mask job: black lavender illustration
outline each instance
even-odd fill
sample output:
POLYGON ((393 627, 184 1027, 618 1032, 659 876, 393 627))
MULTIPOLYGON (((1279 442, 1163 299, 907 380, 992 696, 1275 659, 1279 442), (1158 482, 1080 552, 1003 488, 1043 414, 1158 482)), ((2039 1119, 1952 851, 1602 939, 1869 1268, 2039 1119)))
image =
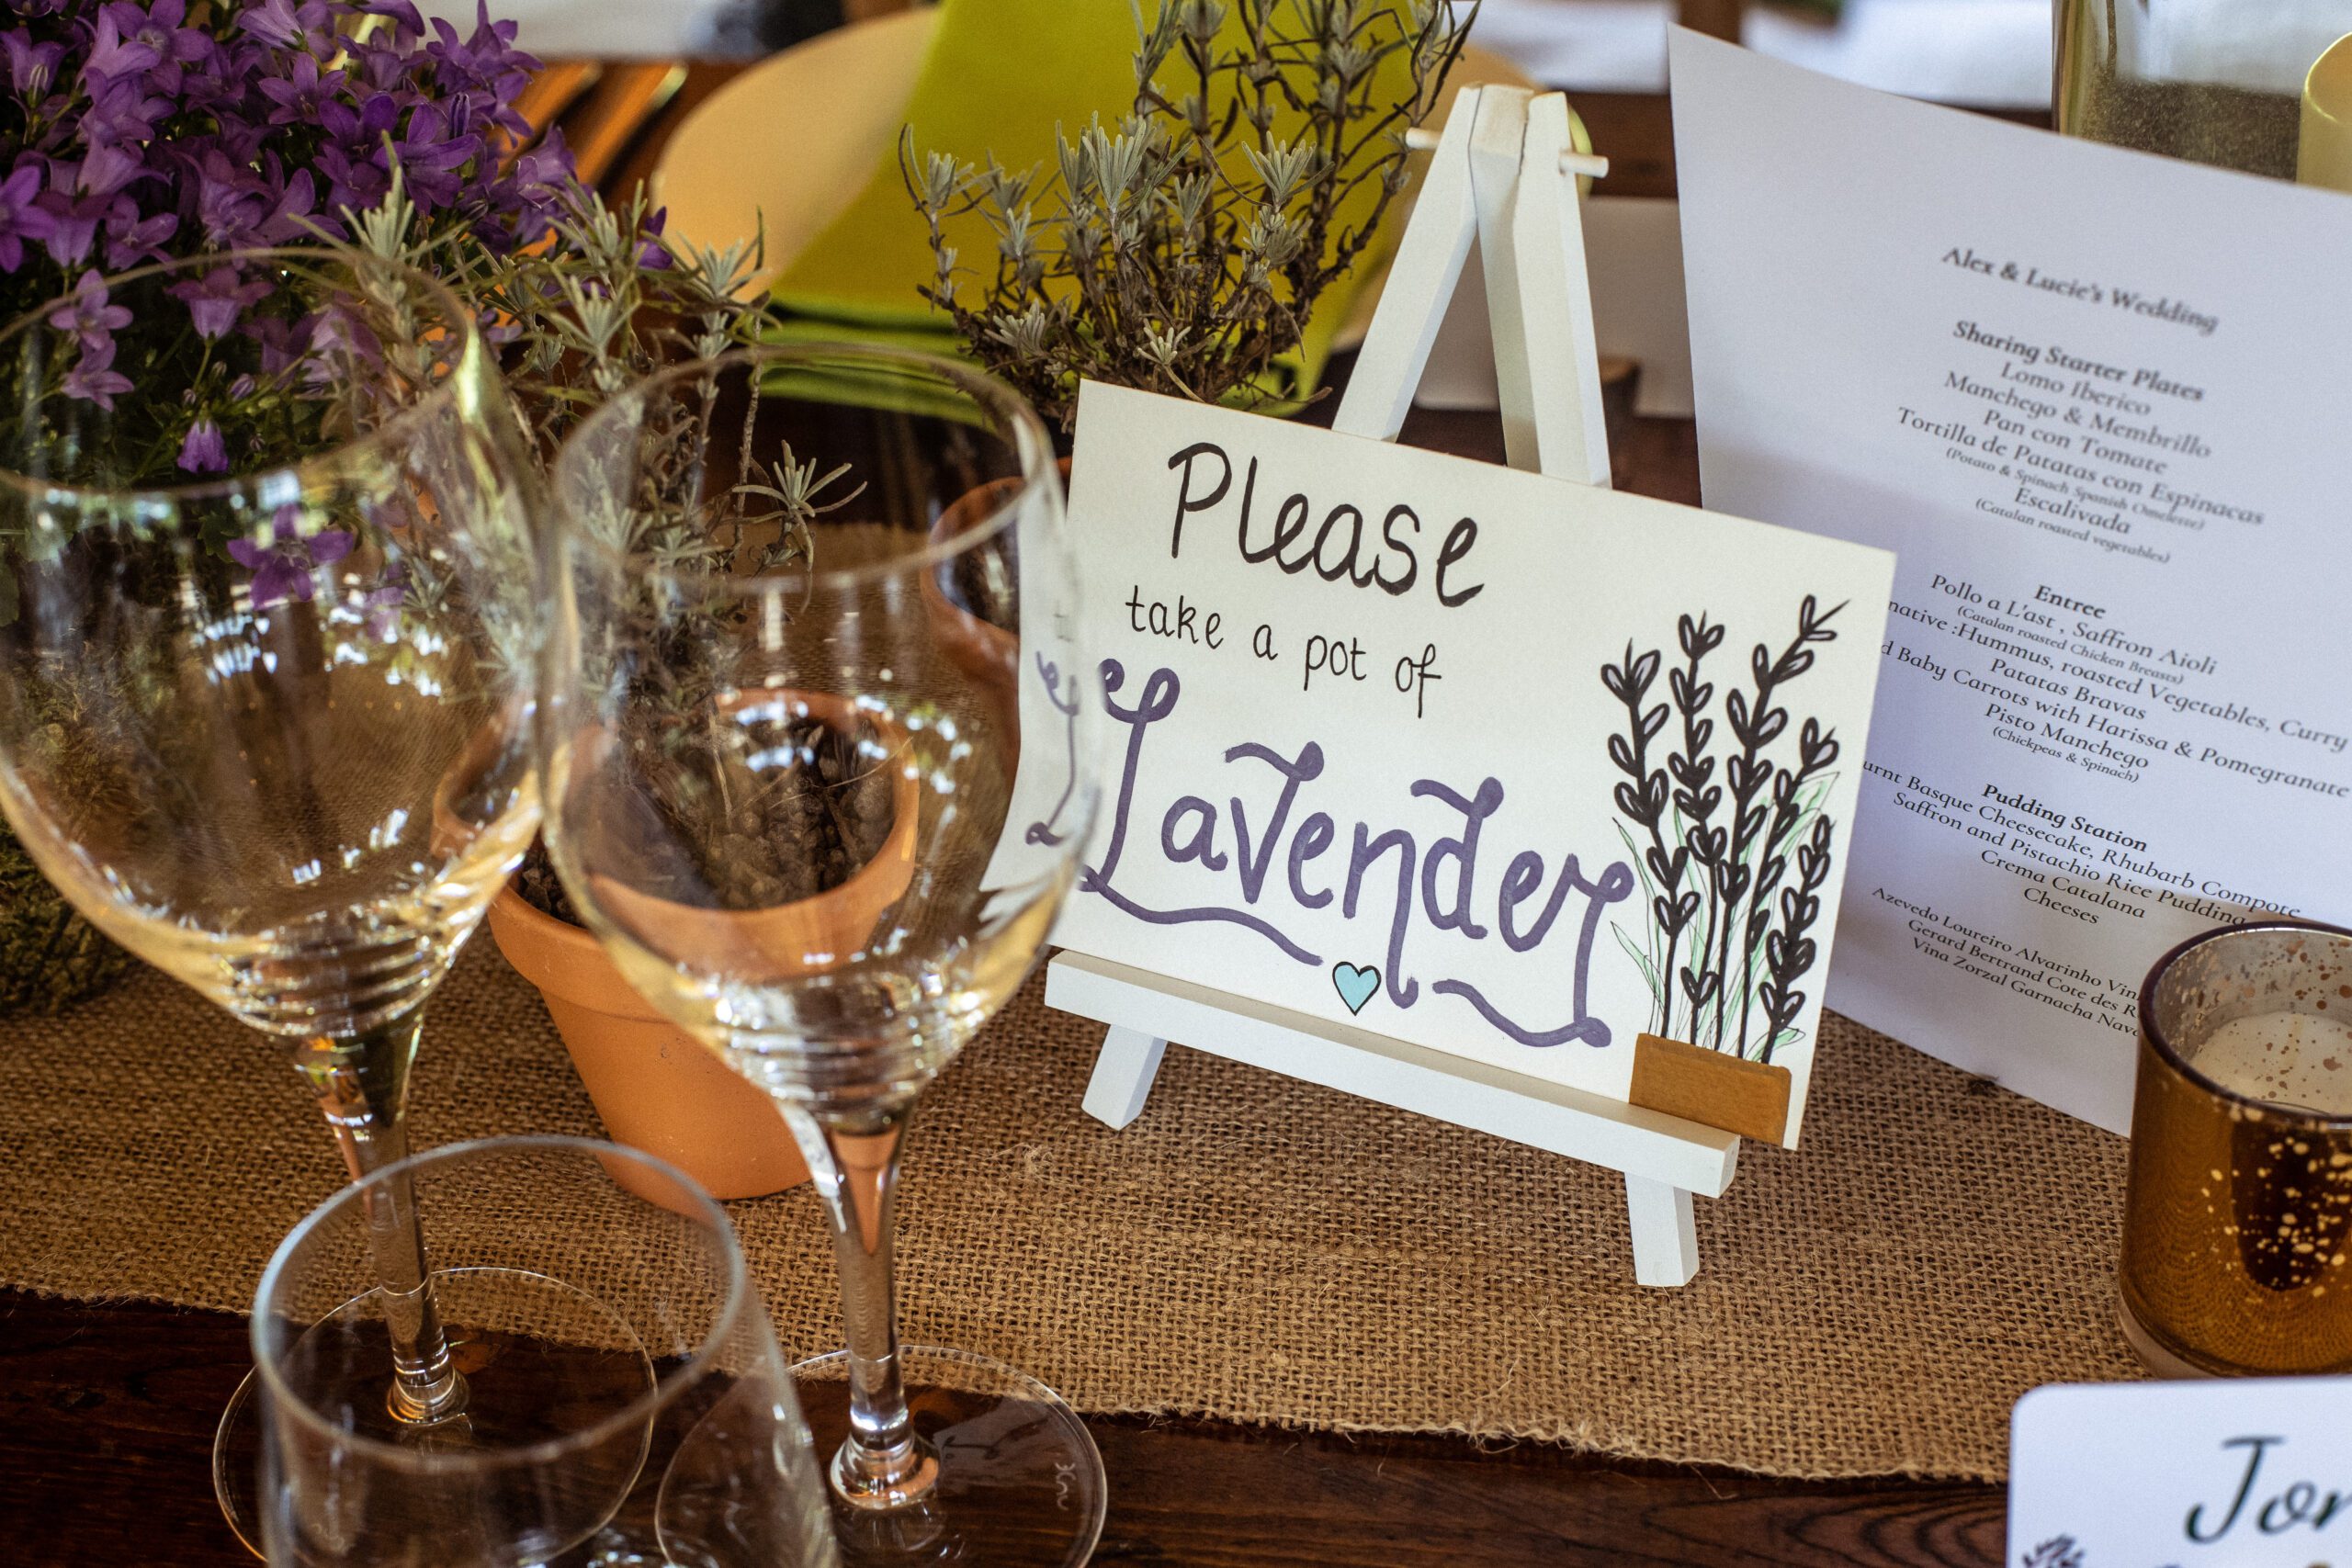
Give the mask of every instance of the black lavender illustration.
POLYGON ((2063 1535, 2043 1542, 2024 1554, 2021 1560, 2022 1568, 2082 1568, 2085 1559, 2074 1538, 2063 1535))
POLYGON ((1678 663, 1668 667, 1662 650, 1637 652, 1629 641, 1623 662, 1602 666, 1602 683, 1626 711, 1626 728, 1608 739, 1621 831, 1640 866, 1648 915, 1645 942, 1617 929, 1618 941, 1641 967, 1653 998, 1651 1032, 1766 1063, 1798 1036, 1794 1025, 1807 997, 1797 984, 1815 964, 1821 891, 1831 873, 1834 824, 1823 809, 1840 748, 1834 732, 1811 716, 1793 723, 1783 692, 1815 664, 1815 647, 1837 639, 1830 624, 1843 605, 1823 611, 1810 594, 1800 606, 1796 634, 1777 654, 1767 643, 1753 646, 1745 685, 1735 681, 1722 694, 1720 726, 1708 660, 1723 647, 1727 629, 1702 614, 1678 619, 1678 663), (1653 700, 1661 669, 1668 676, 1662 700, 1653 700))

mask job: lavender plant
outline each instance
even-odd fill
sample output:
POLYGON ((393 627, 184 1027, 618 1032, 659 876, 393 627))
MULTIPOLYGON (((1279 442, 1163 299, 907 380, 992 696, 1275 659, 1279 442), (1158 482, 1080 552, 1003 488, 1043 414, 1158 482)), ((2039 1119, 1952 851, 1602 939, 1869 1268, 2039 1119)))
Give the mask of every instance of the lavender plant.
MULTIPOLYGON (((360 244, 372 253, 435 272, 477 305, 507 352, 507 384, 529 412, 528 424, 547 460, 582 416, 652 370, 681 359, 709 360, 757 342, 762 314, 739 298, 762 263, 758 240, 717 250, 664 240, 640 197, 617 213, 590 191, 569 191, 548 243, 520 252, 486 247, 459 231, 413 237, 416 218, 396 181, 384 204, 353 220, 360 244)), ((754 601, 718 595, 691 606, 656 601, 650 592, 624 610, 636 622, 626 645, 650 651, 632 676, 623 743, 639 754, 627 775, 650 782, 640 807, 665 814, 676 829, 661 839, 701 847, 707 858, 678 880, 683 888, 714 891, 729 908, 761 908, 810 896, 844 881, 877 849, 888 814, 827 812, 840 784, 871 790, 855 761, 861 738, 806 723, 786 741, 805 766, 749 774, 731 739, 718 733, 711 650, 729 644, 719 622, 751 613, 754 601)), ((601 545, 682 577, 784 570, 809 556, 809 523, 861 493, 840 488, 849 469, 799 457, 787 441, 760 445, 761 388, 752 377, 729 434, 713 428, 719 378, 705 376, 695 399, 651 402, 640 438, 641 490, 585 514, 601 545)), ((543 912, 578 923, 542 845, 533 847, 518 874, 517 888, 543 912)))
POLYGON ((1276 359, 1298 347, 1317 299, 1363 256, 1406 178, 1404 131, 1431 108, 1477 10, 1468 0, 1165 0, 1148 21, 1138 0, 1134 109, 1114 129, 1097 122, 1060 141, 1054 175, 1008 172, 991 157, 984 169, 902 142, 902 174, 928 228, 936 273, 922 295, 951 316, 974 354, 1066 429, 1073 423, 1079 381, 1089 378, 1250 408, 1296 395, 1272 374, 1276 359), (971 270, 948 235, 950 223, 978 212, 995 239, 993 262, 971 270))
POLYGON ((1627 648, 1622 661, 1602 666, 1602 684, 1626 710, 1626 729, 1608 739, 1610 761, 1624 777, 1613 787, 1623 834, 1639 866, 1649 914, 1647 943, 1617 935, 1643 972, 1653 997, 1651 1032, 1769 1064, 1776 1051, 1792 1043, 1807 994, 1797 987, 1819 956, 1814 931, 1832 863, 1834 828, 1823 810, 1840 749, 1834 733, 1808 716, 1785 746, 1792 717, 1781 694, 1815 664, 1817 646, 1836 640, 1830 623, 1842 606, 1825 611, 1808 595, 1799 609, 1797 632, 1781 650, 1755 644, 1749 660, 1750 688, 1725 691, 1721 714, 1734 749, 1716 755, 1715 683, 1704 677, 1705 661, 1725 640, 1726 629, 1702 615, 1678 621, 1679 665, 1668 671, 1667 701, 1652 700, 1664 653, 1627 648), (1679 716, 1679 743, 1660 760, 1651 748, 1679 716))

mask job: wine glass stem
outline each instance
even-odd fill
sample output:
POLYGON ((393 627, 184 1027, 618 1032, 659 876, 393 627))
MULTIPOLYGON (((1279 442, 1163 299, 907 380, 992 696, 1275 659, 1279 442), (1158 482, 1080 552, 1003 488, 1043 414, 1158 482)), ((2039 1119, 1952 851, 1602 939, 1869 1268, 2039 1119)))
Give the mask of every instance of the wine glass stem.
POLYGON ((937 1479, 937 1457, 912 1431, 898 1357, 893 1249, 897 1186, 904 1137, 916 1101, 910 1096, 891 1103, 845 1111, 786 1111, 830 1220, 842 1284, 845 1337, 850 1370, 850 1433, 829 1469, 833 1489, 847 1503, 865 1509, 911 1506, 929 1494, 937 1479))
MULTIPOLYGON (((394 1374, 385 1403, 398 1420, 419 1425, 441 1423, 463 1414, 467 1391, 462 1376, 452 1362, 433 1298, 413 1183, 402 1178, 371 1190, 367 1198, 367 1216, 380 1301, 391 1345, 394 1374)), ((345 1037, 313 1036, 296 1044, 293 1063, 312 1089, 355 1182, 406 1156, 404 1113, 409 1072, 414 1059, 423 1016, 421 1008, 369 1031, 345 1037)))

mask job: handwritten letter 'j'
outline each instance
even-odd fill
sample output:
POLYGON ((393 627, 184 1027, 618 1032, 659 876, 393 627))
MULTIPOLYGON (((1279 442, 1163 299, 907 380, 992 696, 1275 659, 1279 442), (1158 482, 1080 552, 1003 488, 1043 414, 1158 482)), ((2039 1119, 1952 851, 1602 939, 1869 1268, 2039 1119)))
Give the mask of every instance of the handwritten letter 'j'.
MULTIPOLYGON (((1644 1033, 1788 1074, 1787 1142, 1795 1142, 1844 870, 1893 568, 1885 553, 1700 511, 1242 413, 1090 384, 1081 398, 1070 513, 1110 723, 1104 807, 1057 942, 1096 955, 1616 1099, 1631 1098, 1644 1033)), ((1036 659, 1023 675, 1024 725, 1057 722, 1046 667, 1036 659)))

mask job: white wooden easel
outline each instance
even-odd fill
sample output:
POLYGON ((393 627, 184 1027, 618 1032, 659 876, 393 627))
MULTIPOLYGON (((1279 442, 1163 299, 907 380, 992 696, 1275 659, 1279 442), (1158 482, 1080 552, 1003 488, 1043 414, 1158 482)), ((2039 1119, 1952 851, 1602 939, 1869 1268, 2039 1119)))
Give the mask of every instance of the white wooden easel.
MULTIPOLYGON (((1502 86, 1473 86, 1461 93, 1444 128, 1333 428, 1385 441, 1396 437, 1476 238, 1490 305, 1510 466, 1606 488, 1611 479, 1577 176, 1606 173, 1606 162, 1574 151, 1566 97, 1502 86)), ((1686 1284, 1698 1269, 1693 1195, 1721 1196, 1735 1175, 1739 1135, 1363 1030, 1083 954, 1061 953, 1048 967, 1047 1004, 1110 1025, 1083 1101, 1086 1111, 1117 1129, 1139 1116, 1170 1041, 1623 1172, 1637 1281, 1664 1288, 1686 1284)))

